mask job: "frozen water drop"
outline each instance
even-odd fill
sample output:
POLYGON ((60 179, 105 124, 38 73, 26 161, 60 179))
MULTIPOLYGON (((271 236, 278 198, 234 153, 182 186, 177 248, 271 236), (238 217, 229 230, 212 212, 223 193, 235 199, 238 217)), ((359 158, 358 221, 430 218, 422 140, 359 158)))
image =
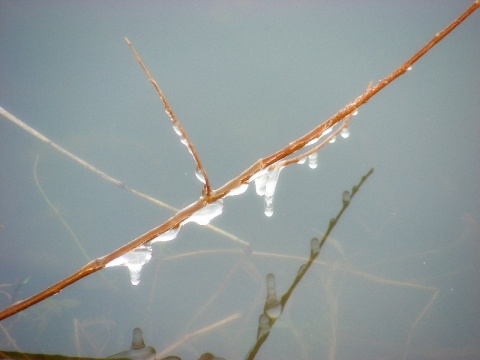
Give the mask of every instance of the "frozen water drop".
POLYGON ((130 273, 131 281, 132 285, 138 285, 140 282, 140 276, 141 270, 143 265, 131 264, 132 265, 127 265, 128 268, 130 273))
POLYGON ((350 133, 348 127, 344 127, 341 132, 341 134, 340 134, 342 138, 348 138, 350 133))
POLYGON ((176 124, 172 122, 172 126, 175 132, 178 136, 183 136, 182 133, 179 128, 176 124))
POLYGON ((412 66, 409 66, 407 69, 407 71, 411 71, 412 70, 412 66))
POLYGON ((106 267, 121 266, 127 266, 130 272, 131 281, 132 285, 138 285, 140 281, 140 273, 143 265, 150 261, 152 254, 152 250, 151 246, 142 245, 129 252, 113 260, 106 265, 106 267))
POLYGON ((328 134, 332 131, 333 127, 331 127, 329 128, 324 131, 323 132, 321 136, 322 137, 328 134))
POLYGON ((200 225, 205 225, 209 224, 211 220, 221 214, 223 210, 223 199, 218 200, 209 204, 195 212, 188 219, 184 220, 183 224, 190 222, 195 222, 200 225))
POLYGON ((300 164, 300 165, 305 163, 306 162, 306 158, 308 157, 303 157, 296 163, 300 164))
POLYGON ((345 205, 349 203, 351 198, 350 192, 346 190, 346 191, 343 192, 342 196, 342 200, 344 204, 345 205))
POLYGON ((336 135, 335 137, 332 137, 329 141, 329 143, 335 143, 336 139, 336 135))
POLYGON ((355 109, 352 114, 352 116, 356 116, 358 113, 358 109, 355 109))
POLYGON ((267 179, 265 187, 265 196, 273 196, 275 191, 276 186, 279 176, 280 173, 283 168, 282 166, 278 166, 267 172, 267 179))
POLYGON ((185 137, 184 136, 180 136, 180 140, 182 144, 188 147, 188 143, 185 137))
POLYGON ((179 232, 181 226, 179 225, 161 234, 155 238, 151 240, 148 244, 152 244, 157 242, 161 242, 170 241, 176 238, 179 232))
POLYGON ((316 143, 317 141, 318 143, 319 138, 315 138, 311 140, 304 146, 309 146, 316 143))
POLYGON ((275 277, 273 273, 269 273, 266 278, 267 288, 267 294, 265 303, 264 307, 264 311, 270 318, 275 319, 279 316, 282 310, 282 306, 278 299, 276 294, 275 283, 275 277))
POLYGON ((261 314, 259 317, 259 323, 257 335, 257 339, 262 337, 268 333, 269 333, 270 330, 270 326, 269 321, 270 323, 269 317, 265 314, 261 314))
POLYGON ((311 255, 315 255, 318 254, 320 247, 320 242, 318 238, 315 237, 311 239, 311 255))
POLYGON ((264 203, 265 201, 264 208, 264 212, 267 217, 271 217, 273 214, 273 196, 269 197, 265 196, 264 203))
POLYGON ((312 169, 318 168, 317 167, 318 165, 317 160, 318 156, 317 152, 311 153, 313 154, 308 155, 308 166, 312 169))
POLYGON ((271 217, 273 214, 273 199, 280 172, 284 167, 278 166, 267 172, 267 179, 265 185, 265 194, 264 192, 265 200, 264 211, 266 216, 271 217))
POLYGON ((234 196, 242 194, 248 189, 248 183, 244 184, 242 184, 236 188, 230 191, 226 196, 234 196))
POLYGON ((204 175, 201 170, 197 168, 195 171, 195 174, 198 180, 204 184, 206 184, 206 181, 204 175))
POLYGON ((265 195, 266 186, 267 178, 267 172, 266 170, 259 175, 255 177, 254 182, 255 180, 256 193, 261 196, 265 195))

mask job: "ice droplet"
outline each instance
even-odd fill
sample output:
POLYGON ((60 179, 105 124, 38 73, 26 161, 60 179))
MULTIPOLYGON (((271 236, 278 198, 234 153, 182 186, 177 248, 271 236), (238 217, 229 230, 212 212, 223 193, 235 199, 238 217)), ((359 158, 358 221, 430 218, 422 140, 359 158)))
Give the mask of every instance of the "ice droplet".
POLYGON ((329 128, 322 132, 321 138, 322 137, 330 133, 333 129, 333 127, 331 127, 329 128))
POLYGON ((341 134, 340 134, 342 138, 348 138, 350 133, 348 127, 344 127, 341 131, 341 134))
POLYGON ((257 334, 257 339, 260 338, 266 334, 269 333, 270 329, 269 318, 266 314, 261 314, 259 317, 259 322, 257 334))
POLYGON ((278 166, 267 172, 267 178, 265 186, 265 198, 264 211, 266 216, 271 217, 273 214, 273 199, 276 186, 279 176, 280 172, 284 167, 278 166))
POLYGON ((315 138, 313 139, 308 142, 307 143, 305 146, 309 146, 316 143, 317 141, 318 143, 319 138, 315 138))
POLYGON ((142 245, 129 252, 113 260, 106 265, 106 267, 120 266, 124 266, 128 267, 130 273, 131 281, 132 285, 138 285, 140 282, 140 273, 143 266, 145 264, 151 259, 152 255, 152 250, 151 246, 142 245))
POLYGON ((349 203, 350 201, 351 196, 349 190, 348 192, 347 190, 343 192, 342 197, 342 201, 344 204, 345 205, 349 203))
POLYGON ((267 217, 269 217, 273 216, 273 196, 269 197, 265 196, 264 201, 264 212, 267 217))
POLYGON ((234 196, 242 194, 248 189, 248 183, 244 183, 246 184, 242 184, 236 188, 230 191, 226 196, 234 196))
POLYGON ((190 222, 195 222, 200 225, 205 225, 209 224, 211 220, 221 214, 223 210, 223 199, 218 200, 209 204, 195 212, 182 223, 183 224, 190 222))
POLYGON ((315 237, 311 239, 311 255, 315 255, 318 254, 320 247, 320 242, 318 238, 315 237))
POLYGON ((254 178, 256 190, 256 193, 260 196, 266 195, 265 194, 266 185, 267 179, 267 175, 268 175, 266 170, 264 170, 256 174, 259 174, 257 177, 255 173, 254 178))
POLYGON ((267 290, 267 294, 265 303, 264 307, 264 311, 269 317, 273 319, 278 318, 282 310, 281 305, 277 297, 275 287, 275 278, 274 274, 270 273, 266 276, 267 290))
POLYGON ((172 126, 175 132, 178 136, 182 136, 182 133, 177 125, 172 122, 172 126))
POLYGON ((179 226, 172 228, 169 230, 161 234, 146 244, 152 244, 157 242, 161 242, 170 241, 176 238, 179 232, 181 226, 179 224, 179 226))
POLYGON ((198 180, 204 184, 206 184, 206 181, 204 176, 202 172, 198 167, 195 171, 195 174, 198 180))
POLYGON ((412 70, 412 66, 409 66, 407 69, 407 71, 411 71, 412 70))
POLYGON ((336 139, 336 135, 335 137, 332 137, 329 141, 329 143, 335 143, 336 139))
POLYGON ((358 113, 358 109, 355 109, 352 114, 352 116, 356 116, 358 113))
POLYGON ((318 156, 317 152, 311 153, 313 154, 308 155, 308 166, 312 169, 318 168, 317 167, 318 165, 317 160, 318 156))
POLYGON ((297 163, 301 165, 305 163, 307 157, 302 157, 297 163))

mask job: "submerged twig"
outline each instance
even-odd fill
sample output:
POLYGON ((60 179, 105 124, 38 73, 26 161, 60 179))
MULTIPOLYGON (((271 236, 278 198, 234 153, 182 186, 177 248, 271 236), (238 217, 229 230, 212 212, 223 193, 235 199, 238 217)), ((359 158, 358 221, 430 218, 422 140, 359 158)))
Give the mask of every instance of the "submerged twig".
MULTIPOLYGON (((351 200, 355 195, 363 184, 373 172, 373 167, 363 176, 358 184, 352 187, 351 194, 349 191, 348 201, 344 198, 342 207, 335 217, 331 219, 327 230, 321 240, 316 239, 312 239, 311 251, 310 256, 307 262, 301 265, 295 278, 289 288, 280 298, 279 305, 282 312, 291 295, 311 266, 317 258, 321 249, 325 243, 333 229, 349 205, 351 200)), ((270 330, 276 322, 279 317, 273 317, 275 318, 268 317, 268 331, 265 331, 262 335, 258 337, 256 342, 247 355, 245 359, 248 360, 253 360, 259 350, 270 334, 270 330)))
MULTIPOLYGON (((403 74, 420 58, 438 43, 477 9, 480 7, 480 1, 477 0, 462 14, 443 30, 439 32, 425 45, 410 58, 389 75, 347 105, 329 119, 306 134, 273 154, 259 160, 239 175, 218 189, 206 194, 198 200, 178 212, 168 220, 107 255, 90 262, 71 275, 29 298, 18 302, 0 312, 0 320, 7 318, 59 292, 63 289, 82 278, 102 269, 110 262, 171 229, 179 226, 193 214, 208 205, 223 198, 231 191, 236 189, 242 185, 247 184, 256 173, 272 165, 303 148, 311 141, 322 136, 325 130, 330 128, 352 113, 390 83, 403 74)), ((165 101, 164 103, 166 110, 170 109, 165 101)), ((172 111, 166 113, 172 118, 172 111)), ((6 113, 0 107, 0 113, 6 113)), ((156 84, 150 76, 151 81, 156 84)))

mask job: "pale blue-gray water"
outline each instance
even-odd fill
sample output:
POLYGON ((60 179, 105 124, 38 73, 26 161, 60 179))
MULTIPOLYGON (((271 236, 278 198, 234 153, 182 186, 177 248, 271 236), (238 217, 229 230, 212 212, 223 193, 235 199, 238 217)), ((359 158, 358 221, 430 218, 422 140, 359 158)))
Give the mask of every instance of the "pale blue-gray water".
MULTIPOLYGON (((256 357, 262 359, 478 359, 480 355, 480 223, 480 39, 478 10, 406 73, 359 109, 349 126, 350 135, 318 151, 318 168, 292 164, 281 171, 275 190, 272 217, 265 216, 263 201, 252 183, 244 194, 225 198, 222 213, 210 223, 242 240, 238 241, 193 222, 184 226, 174 240, 152 244, 152 258, 142 267, 139 285, 132 286, 127 266, 109 267, 76 283, 51 298, 0 322, 0 350, 105 358, 131 348, 133 328, 142 328, 145 344, 155 348, 158 356, 176 355, 184 359, 197 359, 206 351, 228 360, 244 358, 257 339, 259 316, 264 312, 267 274, 274 273, 276 294, 281 298, 310 254, 311 238, 320 238, 342 205, 342 196, 373 166, 374 171, 351 202, 310 269, 290 297, 256 357)), ((244 2, 0 1, 0 106, 69 151, 128 186, 179 209, 197 200, 203 187, 195 175, 195 164, 171 126, 157 95, 123 39, 128 36, 163 91, 196 148, 214 188, 219 187, 259 159, 270 154, 317 126, 397 67, 469 6, 471 1, 398 1, 244 2)), ((2 309, 55 283, 96 257, 101 257, 166 220, 174 213, 102 179, 1 116, 0 123, 0 305, 2 309)))

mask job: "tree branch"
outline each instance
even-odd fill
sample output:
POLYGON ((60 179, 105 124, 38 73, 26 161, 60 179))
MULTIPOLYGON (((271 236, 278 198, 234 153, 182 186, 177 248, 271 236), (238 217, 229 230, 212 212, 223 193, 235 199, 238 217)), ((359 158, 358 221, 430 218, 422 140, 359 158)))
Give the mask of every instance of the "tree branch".
MULTIPOLYGON (((205 196, 178 212, 168 220, 107 255, 90 262, 71 275, 44 290, 29 298, 15 303, 0 312, 0 320, 7 318, 59 292, 63 289, 82 278, 102 269, 111 261, 123 255, 141 245, 153 239, 174 227, 179 226, 195 212, 227 195, 230 191, 234 190, 243 184, 247 184, 256 173, 272 165, 303 148, 311 141, 321 137, 324 131, 332 127, 365 103, 381 90, 405 72, 417 61, 476 10, 480 7, 480 0, 476 0, 467 10, 443 30, 437 34, 409 59, 389 75, 343 108, 329 119, 306 134, 273 154, 259 160, 239 175, 218 189, 213 191, 209 195, 207 190, 205 196)), ((174 116, 170 109, 159 88, 156 86, 157 91, 162 99, 167 113, 174 123, 174 116)), ((156 82, 148 77, 155 87, 156 82)))

